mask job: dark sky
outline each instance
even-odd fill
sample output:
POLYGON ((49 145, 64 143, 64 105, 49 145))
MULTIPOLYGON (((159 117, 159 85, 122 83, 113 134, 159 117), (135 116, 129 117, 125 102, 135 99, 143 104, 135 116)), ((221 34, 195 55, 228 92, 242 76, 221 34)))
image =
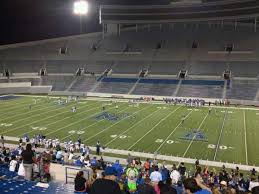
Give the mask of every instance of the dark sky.
MULTIPOLYGON (((19 42, 23 42, 51 38, 66 36, 71 35, 75 35, 80 33, 80 21, 79 17, 73 14, 73 4, 74 0, 1 0, 0 5, 0 45, 19 42)), ((167 4, 170 0, 88 0, 91 6, 91 11, 87 17, 83 18, 83 32, 89 32, 100 31, 101 28, 98 19, 98 6, 101 4, 167 4)))

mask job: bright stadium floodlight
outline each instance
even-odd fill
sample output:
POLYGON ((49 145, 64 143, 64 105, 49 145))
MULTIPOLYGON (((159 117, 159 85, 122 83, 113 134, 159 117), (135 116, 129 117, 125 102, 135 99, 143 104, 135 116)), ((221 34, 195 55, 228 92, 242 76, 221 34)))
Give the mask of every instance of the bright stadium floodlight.
POLYGON ((89 5, 87 1, 81 0, 77 0, 79 1, 74 2, 74 14, 81 15, 86 15, 88 12, 89 5))

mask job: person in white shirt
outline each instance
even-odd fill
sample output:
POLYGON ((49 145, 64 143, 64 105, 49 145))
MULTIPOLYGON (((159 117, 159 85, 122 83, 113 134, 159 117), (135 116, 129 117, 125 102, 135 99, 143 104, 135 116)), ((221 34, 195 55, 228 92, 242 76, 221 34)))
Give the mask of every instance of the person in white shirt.
POLYGON ((159 183, 157 182, 162 181, 162 176, 160 172, 159 171, 158 167, 155 167, 155 171, 152 172, 150 176, 150 178, 153 183, 159 183))
POLYGON ((73 162, 73 158, 74 156, 73 152, 70 152, 68 159, 70 164, 74 163, 73 162))
POLYGON ((15 156, 12 156, 11 161, 9 165, 9 171, 14 172, 15 172, 16 167, 17 163, 16 158, 15 156))
POLYGON ((254 177, 252 177, 250 182, 249 185, 249 189, 247 190, 252 191, 253 188, 259 186, 259 181, 258 183, 254 177))
POLYGON ((176 165, 175 167, 174 165, 173 170, 170 175, 171 180, 172 178, 172 183, 175 184, 177 184, 181 176, 179 172, 176 168, 176 165))

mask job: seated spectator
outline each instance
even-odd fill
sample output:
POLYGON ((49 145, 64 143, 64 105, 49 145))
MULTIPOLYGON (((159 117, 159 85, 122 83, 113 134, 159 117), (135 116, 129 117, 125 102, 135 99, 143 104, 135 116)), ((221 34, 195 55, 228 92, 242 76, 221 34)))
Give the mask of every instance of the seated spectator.
POLYGON ((122 175, 123 171, 123 167, 120 165, 119 160, 115 160, 117 161, 111 166, 114 167, 116 170, 118 178, 119 177, 122 175))
POLYGON ((184 186, 186 194, 194 194, 192 193, 199 194, 209 194, 211 193, 210 189, 208 189, 205 185, 201 184, 199 180, 192 178, 188 178, 184 180, 184 186))
POLYGON ((15 172, 17 164, 17 161, 15 156, 13 155, 12 154, 11 160, 9 166, 9 171, 14 172, 15 172))
POLYGON ((166 184, 161 184, 163 183, 158 184, 160 190, 160 194, 177 194, 177 193, 176 189, 172 187, 172 182, 171 178, 169 178, 166 180, 166 184))
POLYGON ((56 159, 58 163, 61 163, 63 156, 63 154, 61 150, 60 150, 58 151, 57 151, 56 155, 56 159))
POLYGON ((86 192, 87 184, 86 180, 83 176, 84 172, 83 174, 83 171, 79 171, 76 176, 74 182, 75 186, 74 188, 76 192, 86 192))
POLYGON ((138 185, 138 194, 156 194, 155 190, 154 189, 154 188, 151 183, 151 179, 148 177, 146 177, 145 180, 144 184, 140 185, 138 185))
POLYGON ((115 182, 117 174, 116 175, 116 170, 112 167, 106 167, 104 174, 104 178, 96 179, 96 180, 93 184, 90 190, 90 194, 121 194, 121 191, 119 186, 118 183, 115 182))
POLYGON ((182 182, 180 181, 178 181, 177 184, 173 184, 173 188, 175 188, 177 192, 177 194, 182 194, 184 189, 183 186, 182 182))

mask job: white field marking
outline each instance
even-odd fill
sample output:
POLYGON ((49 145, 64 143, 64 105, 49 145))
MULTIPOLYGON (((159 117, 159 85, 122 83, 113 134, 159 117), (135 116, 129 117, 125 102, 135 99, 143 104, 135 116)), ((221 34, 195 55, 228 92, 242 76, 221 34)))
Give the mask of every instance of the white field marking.
MULTIPOLYGON (((45 126, 53 125, 54 124, 70 118, 71 118, 71 115, 67 117, 62 118, 64 119, 57 120, 53 122, 49 123, 46 125, 45 126)), ((96 107, 94 108, 88 109, 84 111, 77 114, 78 115, 91 111, 95 109, 101 108, 100 107, 96 107)), ((36 130, 32 130, 28 132, 26 133, 29 134, 35 131, 36 130)), ((98 103, 97 101, 96 103, 94 103, 90 105, 89 106, 91 106, 98 103)), ((87 106, 83 106, 80 108, 84 108, 89 107, 87 106)), ((68 111, 67 111, 65 112, 70 112, 68 111)))
POLYGON ((216 147, 213 160, 215 161, 216 159, 217 154, 218 150, 222 135, 223 130, 225 125, 225 122, 228 112, 226 109, 223 121, 221 128, 220 135, 219 135, 216 147))
MULTIPOLYGON (((136 126, 140 123, 142 122, 153 115, 160 110, 157 110, 153 112, 147 116, 137 122, 122 133, 117 136, 119 136, 123 135, 136 126)), ((110 141, 109 142, 104 145, 107 146, 118 138, 119 137, 116 137, 110 141)))
MULTIPOLYGON (((6 120, 17 117, 17 116, 31 114, 29 113, 38 112, 49 108, 51 107, 45 107, 43 108, 38 109, 31 111, 29 111, 25 113, 16 114, 13 116, 5 118, 4 120, 6 120)), ((12 123, 14 123, 30 118, 36 116, 42 115, 42 114, 54 111, 54 110, 52 110, 42 113, 34 115, 32 114, 31 116, 24 118, 13 121, 12 123)), ((56 109, 55 110, 58 110, 62 108, 66 108, 65 107, 61 107, 56 109)))
MULTIPOLYGON (((33 113, 31 116, 24 118, 13 121, 12 123, 16 123, 20 121, 21 121, 34 117, 39 116, 43 114, 49 113, 55 111, 65 108, 68 108, 65 106, 61 106, 63 107, 60 107, 56 109, 51 110, 46 112, 41 112, 43 113, 33 115, 33 113)), ((19 115, 25 115, 30 113, 37 112, 50 108, 51 107, 46 107, 32 111, 28 111, 30 112, 18 114, 19 115)), ((18 115, 15 115, 11 117, 6 118, 9 119, 13 117, 15 117, 18 115)))
MULTIPOLYGON (((60 128, 56 130, 46 134, 44 135, 48 135, 56 132, 68 127, 80 122, 92 117, 95 115, 97 115, 103 112, 104 111, 100 111, 98 112, 93 114, 87 117, 76 121, 71 123, 68 125, 60 128)), ((97 122, 104 120, 102 119, 100 120, 93 124, 99 123, 97 122)), ((112 108, 108 109, 110 110, 116 108, 114 107, 112 108)), ((124 108, 122 111, 125 110, 124 108)), ((60 139, 62 140, 65 138, 60 139)), ((84 129, 79 129, 82 130, 84 129)), ((128 106, 127 108, 129 108, 128 106)), ((69 137, 68 135, 67 137, 69 137)))
MULTIPOLYGON (((36 123, 40 121, 49 119, 57 116, 63 114, 67 112, 70 112, 70 109, 69 111, 65 111, 54 115, 49 117, 46 117, 42 119, 29 123, 15 128, 7 131, 3 132, 3 134, 8 133, 17 129, 27 126, 32 125, 34 123, 36 123)), ((63 106, 62 108, 64 108, 63 106)))
MULTIPOLYGON (((160 145, 156 150, 155 152, 158 152, 166 142, 167 141, 168 141, 171 136, 177 129, 182 123, 182 121, 179 122, 179 123, 167 137, 163 142, 161 145, 160 143, 160 145)), ((187 119, 192 112, 194 111, 192 110, 186 115, 185 119, 187 119)))
POLYGON ((17 107, 20 107, 31 104, 26 101, 22 103, 18 103, 14 102, 11 104, 11 106, 14 104, 18 104, 14 106, 16 107, 10 107, 10 105, 3 106, 5 104, 0 104, 1 106, 1 113, 2 111, 2 110, 6 110, 15 109, 16 108, 17 110, 17 107))
POLYGON ((116 122, 110 126, 107 127, 103 130, 88 138, 82 141, 85 142, 93 138, 102 133, 106 131, 112 127, 123 121, 132 116, 137 114, 139 112, 148 108, 150 106, 146 106, 146 107, 132 113, 134 114, 130 115, 129 115, 120 120, 116 122))
MULTIPOLYGON (((25 106, 28 110, 28 105, 30 105, 30 103, 26 104, 28 103, 23 103, 25 104, 15 106, 15 107, 10 108, 6 108, 6 110, 2 109, 1 107, 1 113, 2 111, 3 110, 5 110, 2 112, 10 113, 12 109, 13 111, 13 109, 16 110, 20 110, 25 109, 25 106)), ((43 104, 39 103, 39 107, 40 106, 44 104, 42 103, 43 104)), ((2 114, 2 116, 6 115, 7 114, 2 114)), ((19 114, 14 115, 16 116, 19 114)))
POLYGON ((183 106, 179 106, 178 108, 173 111, 172 112, 162 119, 148 131, 140 138, 126 150, 130 150, 132 148, 146 136, 154 130, 158 125, 164 121, 174 113, 180 108, 183 106))
MULTIPOLYGON (((87 127, 80 129, 80 130, 84 131, 86 129, 99 123, 100 122, 104 121, 106 119, 104 118, 101 119, 96 122, 92 123, 92 124, 87 126, 87 127)), ((130 108, 131 107, 124 107, 126 108, 121 110, 117 113, 119 113, 126 110, 130 108)), ((61 139, 61 141, 71 136, 72 135, 69 135, 61 139)), ((117 107, 115 107, 111 108, 108 110, 113 109, 117 107)), ((100 111, 98 114, 101 113, 100 111)))
MULTIPOLYGON (((196 134, 192 139, 190 143, 184 153, 182 157, 186 157, 185 156, 190 148, 196 136, 196 134)), ((198 128, 198 132, 209 114, 208 112, 202 121, 198 128)))
POLYGON ((247 132, 246 123, 246 117, 245 110, 243 110, 243 114, 244 124, 244 134, 245 138, 244 136, 245 140, 245 147, 246 161, 246 165, 248 165, 248 158, 247 143, 247 137, 246 130, 247 132))

